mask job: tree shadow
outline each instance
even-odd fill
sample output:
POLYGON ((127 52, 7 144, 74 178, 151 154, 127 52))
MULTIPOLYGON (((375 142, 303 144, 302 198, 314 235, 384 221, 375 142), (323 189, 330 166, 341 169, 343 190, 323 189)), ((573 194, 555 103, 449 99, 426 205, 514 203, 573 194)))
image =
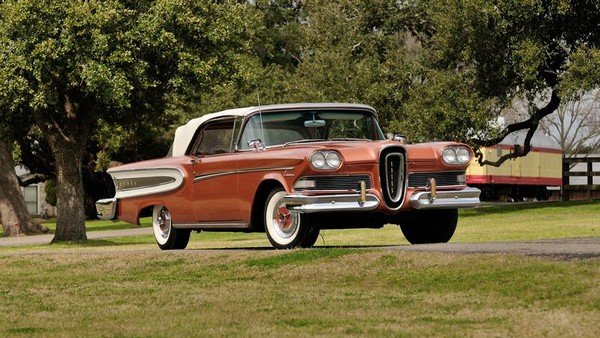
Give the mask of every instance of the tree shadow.
POLYGON ((234 247, 212 248, 201 248, 185 249, 191 251, 279 251, 286 252, 284 251, 303 250, 316 250, 339 249, 366 249, 375 248, 373 249, 382 248, 396 248, 404 246, 408 246, 410 244, 382 244, 380 245, 377 244, 373 245, 334 245, 314 246, 310 248, 302 249, 276 249, 272 247, 268 246, 262 247, 234 247))

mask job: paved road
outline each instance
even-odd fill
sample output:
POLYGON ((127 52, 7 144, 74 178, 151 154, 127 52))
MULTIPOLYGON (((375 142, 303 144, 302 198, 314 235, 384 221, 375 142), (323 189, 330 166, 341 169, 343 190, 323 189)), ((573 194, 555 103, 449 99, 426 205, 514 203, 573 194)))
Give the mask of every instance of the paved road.
POLYGON ((454 253, 490 253, 519 254, 541 256, 553 256, 569 258, 585 258, 600 257, 600 237, 594 238, 582 238, 560 239, 532 241, 506 242, 476 243, 453 243, 437 244, 402 246, 395 246, 390 248, 406 251, 435 252, 454 253))

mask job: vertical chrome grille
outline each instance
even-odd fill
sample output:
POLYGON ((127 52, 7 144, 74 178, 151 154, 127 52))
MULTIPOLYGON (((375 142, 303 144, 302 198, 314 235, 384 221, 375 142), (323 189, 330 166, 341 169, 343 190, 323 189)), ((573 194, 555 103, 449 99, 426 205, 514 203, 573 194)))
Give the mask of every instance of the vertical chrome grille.
POLYGON ((400 153, 390 153, 385 156, 385 172, 387 184, 386 185, 387 194, 393 202, 398 202, 402 196, 403 185, 404 177, 404 155, 400 153))
POLYGON ((406 158, 404 149, 399 147, 390 147, 382 150, 380 157, 380 173, 381 185, 385 201, 388 207, 393 208, 397 208, 401 205, 404 194, 405 187, 406 158))

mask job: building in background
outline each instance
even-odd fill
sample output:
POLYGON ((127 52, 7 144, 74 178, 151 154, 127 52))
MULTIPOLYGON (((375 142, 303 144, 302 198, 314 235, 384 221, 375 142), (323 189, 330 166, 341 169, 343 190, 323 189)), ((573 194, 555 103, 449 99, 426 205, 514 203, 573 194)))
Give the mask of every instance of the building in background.
MULTIPOLYGON (((536 132, 531 141, 532 148, 528 155, 506 161, 498 167, 490 166, 480 166, 475 159, 467 169, 466 176, 467 184, 478 188, 482 190, 481 200, 490 201, 554 200, 560 198, 560 192, 562 181, 563 152, 559 144, 553 139, 540 132, 536 132)), ((515 147, 522 145, 526 135, 526 131, 518 131, 508 136, 497 146, 481 148, 485 159, 495 161, 502 156, 515 151, 515 147)))
MULTIPOLYGON (((29 213, 33 216, 44 217, 42 218, 52 217, 56 217, 56 208, 46 203, 45 196, 46 198, 45 189, 45 183, 36 183, 25 187, 21 187, 29 213)), ((15 169, 17 176, 21 176, 25 175, 29 173, 25 167, 21 166, 17 166, 15 169)))

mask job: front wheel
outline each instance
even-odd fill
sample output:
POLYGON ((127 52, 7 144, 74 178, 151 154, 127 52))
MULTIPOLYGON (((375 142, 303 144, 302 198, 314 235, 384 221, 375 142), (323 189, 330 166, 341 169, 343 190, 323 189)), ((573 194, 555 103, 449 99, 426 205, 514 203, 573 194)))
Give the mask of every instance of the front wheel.
POLYGON ((287 193, 280 187, 273 190, 267 198, 264 213, 265 231, 270 242, 273 247, 279 249, 288 249, 300 247, 310 247, 315 243, 319 233, 319 229, 315 228, 310 228, 305 217, 299 213, 289 211, 285 206, 283 198, 287 193))
POLYGON ((152 220, 154 235, 158 245, 162 250, 185 249, 189 241, 191 230, 183 229, 177 229, 172 227, 172 222, 170 212, 165 206, 159 205, 154 206, 152 220))
POLYGON ((451 209, 448 210, 413 211, 403 217, 399 221, 400 227, 406 239, 412 244, 441 243, 446 243, 451 239, 456 229, 458 218, 458 209, 451 209))

